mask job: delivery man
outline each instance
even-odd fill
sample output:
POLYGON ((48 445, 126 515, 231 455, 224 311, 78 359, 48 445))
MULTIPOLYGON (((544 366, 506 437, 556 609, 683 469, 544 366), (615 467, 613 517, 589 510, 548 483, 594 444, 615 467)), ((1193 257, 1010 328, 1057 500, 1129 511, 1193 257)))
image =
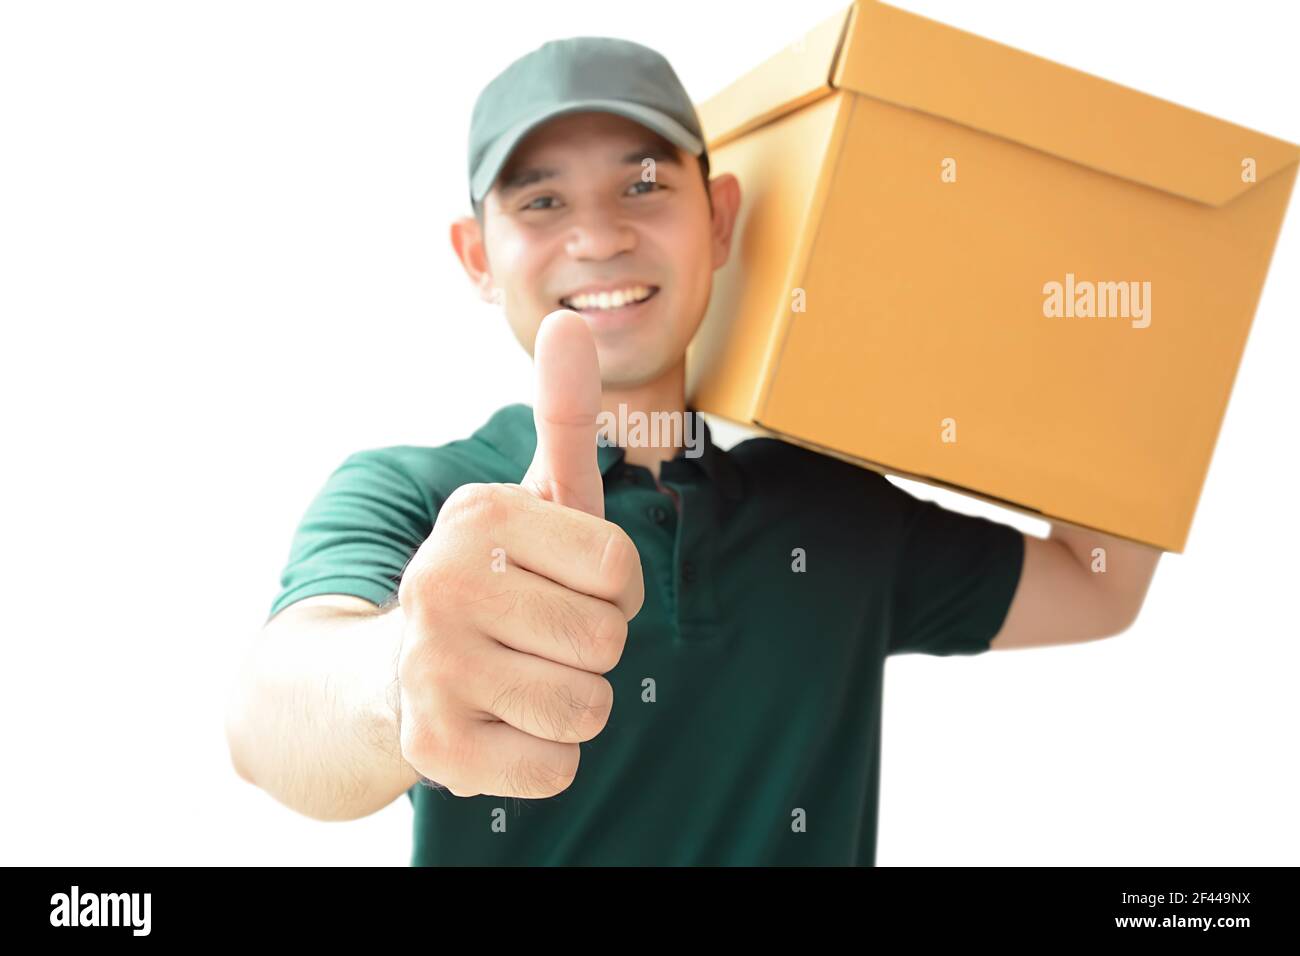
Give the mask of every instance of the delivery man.
POLYGON ((549 42, 512 63, 479 94, 468 149, 471 215, 451 225, 451 245, 483 299, 498 302, 537 370, 536 402, 503 407, 471 436, 436 447, 399 446, 356 451, 327 480, 300 523, 265 630, 249 655, 226 721, 237 771, 292 809, 325 821, 370 815, 405 793, 414 805, 413 865, 626 864, 875 864, 884 660, 893 653, 949 655, 1087 641, 1125 631, 1141 608, 1160 551, 1059 524, 1045 540, 911 496, 878 473, 765 436, 721 450, 685 397, 685 352, 708 307, 713 272, 728 260, 742 192, 735 175, 710 178, 702 131, 690 98, 663 56, 632 41, 581 36, 549 42), (610 434, 613 420, 676 422, 675 430, 630 430, 636 441, 610 434))

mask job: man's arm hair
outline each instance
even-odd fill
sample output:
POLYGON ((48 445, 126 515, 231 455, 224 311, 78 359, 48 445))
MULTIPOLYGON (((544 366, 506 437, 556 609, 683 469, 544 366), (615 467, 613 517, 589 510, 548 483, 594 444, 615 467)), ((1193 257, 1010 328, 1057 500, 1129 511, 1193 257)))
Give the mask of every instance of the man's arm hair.
POLYGON ((300 600, 278 612, 249 643, 226 711, 226 731, 232 762, 238 774, 289 807, 316 820, 354 820, 381 810, 422 778, 401 755, 398 663, 405 620, 394 594, 382 607, 350 595, 321 595, 300 600))

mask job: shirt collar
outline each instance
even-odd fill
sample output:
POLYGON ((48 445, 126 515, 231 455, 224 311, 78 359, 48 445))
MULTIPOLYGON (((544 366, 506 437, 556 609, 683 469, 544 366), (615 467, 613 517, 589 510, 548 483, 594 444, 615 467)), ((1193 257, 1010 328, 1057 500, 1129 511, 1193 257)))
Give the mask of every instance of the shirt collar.
MULTIPOLYGON (((687 458, 683 447, 664 467, 665 473, 695 466, 729 499, 739 500, 744 494, 743 477, 738 466, 728 453, 714 444, 707 421, 697 410, 688 406, 686 414, 696 419, 686 421, 688 435, 699 429, 701 452, 699 457, 687 458)), ((536 435, 532 406, 517 402, 499 410, 475 435, 502 453, 525 474, 536 450, 536 435)), ((602 476, 607 476, 621 465, 625 456, 625 448, 614 445, 597 444, 597 460, 602 476)))

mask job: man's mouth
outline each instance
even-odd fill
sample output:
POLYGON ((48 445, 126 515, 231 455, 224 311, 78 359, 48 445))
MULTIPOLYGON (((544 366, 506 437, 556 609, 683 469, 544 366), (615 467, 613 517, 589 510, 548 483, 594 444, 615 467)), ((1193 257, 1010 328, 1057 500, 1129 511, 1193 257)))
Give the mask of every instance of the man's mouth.
POLYGON ((654 297, 660 291, 658 286, 632 285, 624 288, 596 293, 584 293, 562 298, 558 300, 561 307, 585 313, 610 312, 639 305, 654 297))

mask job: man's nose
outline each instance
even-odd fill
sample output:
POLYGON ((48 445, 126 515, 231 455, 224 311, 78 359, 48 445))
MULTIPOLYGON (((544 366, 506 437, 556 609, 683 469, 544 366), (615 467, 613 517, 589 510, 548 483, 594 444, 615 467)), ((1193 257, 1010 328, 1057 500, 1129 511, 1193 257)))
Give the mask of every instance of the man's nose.
POLYGON ((579 211, 571 222, 571 232, 566 243, 566 251, 571 257, 585 259, 607 259, 635 248, 635 232, 613 203, 592 203, 585 206, 579 211))

